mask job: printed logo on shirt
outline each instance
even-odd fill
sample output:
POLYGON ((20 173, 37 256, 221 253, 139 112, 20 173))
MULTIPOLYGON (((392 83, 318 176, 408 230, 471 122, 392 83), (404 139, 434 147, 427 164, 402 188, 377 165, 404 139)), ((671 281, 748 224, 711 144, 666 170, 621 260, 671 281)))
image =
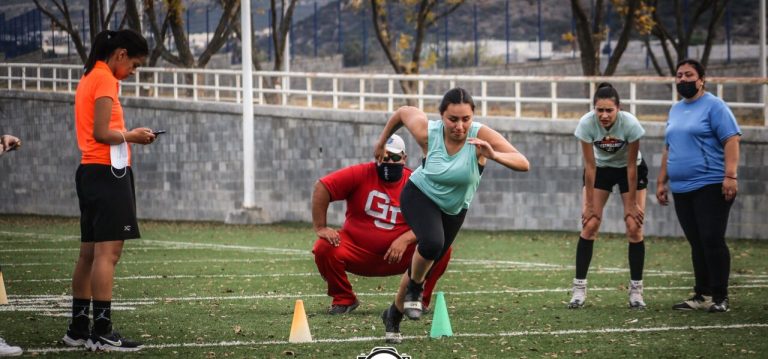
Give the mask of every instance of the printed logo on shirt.
POLYGON ((374 190, 372 190, 369 194, 366 201, 365 210, 366 214, 375 218, 374 223, 376 227, 388 230, 394 229, 398 213, 400 213, 400 208, 395 206, 390 206, 390 197, 385 193, 374 190))
POLYGON ((615 153, 622 149, 625 145, 626 141, 607 135, 602 139, 594 142, 593 145, 597 148, 605 152, 610 153, 615 153))

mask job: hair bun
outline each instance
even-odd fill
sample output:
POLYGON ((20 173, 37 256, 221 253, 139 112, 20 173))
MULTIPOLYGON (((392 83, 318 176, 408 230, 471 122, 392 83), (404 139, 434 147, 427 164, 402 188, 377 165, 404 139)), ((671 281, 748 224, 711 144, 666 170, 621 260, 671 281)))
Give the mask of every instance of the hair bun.
POLYGON ((613 88, 613 87, 610 83, 606 82, 601 82, 597 87, 597 89, 604 88, 604 87, 613 88))

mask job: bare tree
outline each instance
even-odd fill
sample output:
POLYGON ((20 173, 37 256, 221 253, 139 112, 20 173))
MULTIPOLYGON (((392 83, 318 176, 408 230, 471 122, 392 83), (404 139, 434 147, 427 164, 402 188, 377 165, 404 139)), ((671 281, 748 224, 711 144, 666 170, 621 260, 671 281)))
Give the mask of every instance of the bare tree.
POLYGON ((606 38, 605 34, 607 30, 604 24, 604 17, 612 14, 606 14, 603 0, 597 0, 594 5, 594 17, 590 19, 579 0, 571 0, 571 8, 576 21, 576 37, 579 47, 583 74, 587 76, 596 76, 601 75, 608 76, 613 75, 626 48, 641 4, 641 0, 611 0, 613 6, 616 11, 623 18, 622 28, 615 48, 608 59, 608 63, 604 71, 600 71, 600 54, 601 44, 606 38))
POLYGON ((158 56, 177 66, 190 68, 195 67, 201 68, 205 67, 213 55, 220 50, 233 30, 239 16, 240 0, 220 0, 219 4, 222 8, 223 12, 212 37, 203 52, 195 59, 189 44, 188 35, 184 29, 183 14, 185 9, 180 0, 164 0, 165 15, 161 25, 157 21, 155 0, 144 0, 144 7, 147 14, 150 30, 155 40, 155 46, 150 56, 150 65, 154 65, 153 58, 156 62, 158 56), (168 29, 171 32, 177 54, 175 54, 165 47, 165 40, 168 35, 168 29))
MULTIPOLYGON (((406 0, 402 1, 382 0, 371 0, 371 4, 374 29, 377 38, 389 62, 397 74, 418 74, 421 66, 421 54, 426 30, 438 21, 453 12, 464 3, 464 0, 448 0, 444 2, 446 6, 441 13, 437 11, 438 0, 406 0), (404 13, 406 23, 414 29, 415 35, 411 36, 402 31, 396 39, 389 23, 389 9, 397 5, 404 13), (407 50, 411 50, 411 54, 405 54, 407 50)), ((417 90, 415 81, 399 81, 404 94, 414 94, 417 90)))
MULTIPOLYGON (((82 30, 73 24, 70 9, 67 0, 33 0, 37 8, 57 26, 69 34, 77 52, 83 62, 85 62, 88 54, 84 40, 80 35, 82 30)), ((88 0, 88 7, 89 32, 91 40, 101 31, 107 29, 108 25, 111 20, 119 1, 120 0, 112 0, 110 5, 106 9, 102 0, 88 0)))
MULTIPOLYGON (((706 67, 711 51, 712 45, 724 13, 730 0, 701 0, 694 2, 696 6, 692 10, 690 21, 686 27, 686 19, 688 15, 679 0, 673 0, 674 18, 674 33, 660 20, 658 4, 658 0, 650 1, 652 9, 653 25, 650 33, 659 40, 669 75, 674 75, 676 63, 687 57, 687 50, 691 43, 698 26, 706 27, 705 34, 704 49, 700 62, 706 67)), ((664 76, 664 71, 650 45, 650 40, 646 37, 645 42, 649 49, 649 55, 656 71, 659 75, 664 76)))
MULTIPOLYGON (((280 0, 280 9, 286 9, 278 14, 278 8, 276 0, 270 0, 270 11, 272 39, 270 39, 275 50, 275 54, 272 67, 273 71, 281 71, 283 68, 285 50, 289 32, 297 0, 288 0, 287 5, 285 0, 280 0)), ((262 66, 258 49, 257 38, 251 35, 252 43, 252 64, 257 71, 261 70, 265 67, 262 66)), ((239 16, 233 30, 238 39, 242 40, 242 35, 240 31, 239 16)))

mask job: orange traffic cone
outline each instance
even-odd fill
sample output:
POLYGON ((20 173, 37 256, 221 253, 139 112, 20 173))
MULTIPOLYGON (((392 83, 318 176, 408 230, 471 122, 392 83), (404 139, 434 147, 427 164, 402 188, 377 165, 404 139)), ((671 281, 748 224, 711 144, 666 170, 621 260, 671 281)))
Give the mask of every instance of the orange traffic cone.
POLYGON ((312 342, 312 339, 302 299, 296 300, 292 323, 290 332, 289 341, 291 343, 305 343, 312 342))

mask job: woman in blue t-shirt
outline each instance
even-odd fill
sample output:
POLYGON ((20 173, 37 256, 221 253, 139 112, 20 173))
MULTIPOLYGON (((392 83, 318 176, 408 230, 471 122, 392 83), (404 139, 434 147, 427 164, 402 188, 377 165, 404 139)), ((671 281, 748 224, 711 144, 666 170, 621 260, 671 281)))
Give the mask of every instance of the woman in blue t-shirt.
POLYGON ((614 187, 618 184, 624 208, 624 218, 628 240, 628 260, 630 269, 629 308, 643 309, 646 305, 643 299, 643 270, 645 254, 642 227, 644 215, 648 169, 639 150, 641 137, 646 133, 637 119, 630 112, 621 111, 619 93, 608 83, 601 83, 595 93, 593 99, 594 110, 589 112, 582 117, 575 131, 575 135, 580 141, 584 159, 582 227, 576 253, 576 271, 573 283, 572 297, 567 308, 581 308, 585 303, 586 298, 587 274, 592 257, 593 247, 601 222, 604 207, 614 187))
POLYGON ((462 224, 467 210, 479 183, 482 170, 489 158, 506 167, 518 171, 528 171, 529 161, 509 143, 503 136, 489 127, 473 121, 474 103, 470 94, 462 88, 453 88, 445 94, 439 107, 441 121, 428 121, 426 114, 417 108, 405 106, 397 110, 387 122, 374 149, 375 158, 380 163, 386 155, 385 145, 388 138, 404 125, 420 146, 424 157, 422 165, 413 172, 401 193, 400 201, 402 214, 417 238, 417 248, 412 257, 411 266, 403 276, 394 302, 382 315, 388 343, 398 343, 402 340, 399 327, 403 314, 414 320, 421 317, 423 282, 433 263, 439 260, 450 247, 462 224))
POLYGON ((669 112, 660 172, 657 181, 656 197, 661 205, 668 205, 668 192, 672 191, 676 214, 690 246, 695 279, 694 296, 673 306, 677 310, 692 310, 703 309, 712 312, 725 312, 729 310, 728 285, 730 266, 730 255, 725 236, 730 209, 738 191, 737 174, 739 158, 739 144, 741 133, 733 113, 723 101, 705 90, 705 69, 697 60, 686 59, 677 64, 676 77, 676 89, 684 99, 673 105, 669 112))

